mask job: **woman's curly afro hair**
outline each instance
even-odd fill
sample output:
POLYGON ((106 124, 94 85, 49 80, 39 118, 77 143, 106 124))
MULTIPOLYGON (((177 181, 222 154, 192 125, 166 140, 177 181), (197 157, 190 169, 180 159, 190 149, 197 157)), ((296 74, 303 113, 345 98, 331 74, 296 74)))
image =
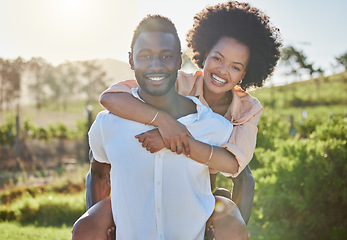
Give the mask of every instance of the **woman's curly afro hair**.
POLYGON ((232 37, 245 44, 250 48, 250 55, 246 74, 240 85, 244 90, 252 86, 261 87, 265 81, 272 73, 280 56, 280 49, 282 42, 278 28, 273 27, 269 21, 269 17, 263 12, 247 3, 240 3, 236 1, 230 1, 230 2, 208 7, 203 10, 194 17, 194 21, 193 28, 187 34, 188 47, 192 53, 193 61, 201 68, 203 68, 203 62, 209 52, 217 43, 223 37, 232 37))

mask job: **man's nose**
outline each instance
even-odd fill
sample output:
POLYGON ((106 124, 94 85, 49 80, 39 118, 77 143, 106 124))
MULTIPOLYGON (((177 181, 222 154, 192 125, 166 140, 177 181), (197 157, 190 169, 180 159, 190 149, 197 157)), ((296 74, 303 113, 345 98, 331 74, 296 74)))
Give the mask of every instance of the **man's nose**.
POLYGON ((156 57, 152 57, 150 64, 150 69, 154 71, 159 70, 161 70, 163 67, 162 62, 159 56, 154 56, 156 57))

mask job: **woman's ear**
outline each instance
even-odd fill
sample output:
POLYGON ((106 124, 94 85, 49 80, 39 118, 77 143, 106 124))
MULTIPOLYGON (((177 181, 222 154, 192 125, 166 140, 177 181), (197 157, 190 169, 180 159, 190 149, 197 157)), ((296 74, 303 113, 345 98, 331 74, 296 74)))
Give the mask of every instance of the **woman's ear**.
POLYGON ((131 70, 135 70, 134 69, 133 54, 130 52, 128 52, 129 60, 129 64, 131 68, 131 70))

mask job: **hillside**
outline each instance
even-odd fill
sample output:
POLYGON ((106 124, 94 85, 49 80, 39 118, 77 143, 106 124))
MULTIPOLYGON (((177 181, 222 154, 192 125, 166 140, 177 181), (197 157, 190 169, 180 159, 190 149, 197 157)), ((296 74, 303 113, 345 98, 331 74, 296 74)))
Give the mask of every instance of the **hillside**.
POLYGON ((252 91, 251 95, 259 99, 263 106, 279 109, 295 107, 325 107, 338 105, 342 106, 347 104, 347 71, 326 77, 322 77, 305 81, 297 82, 282 86, 278 86, 269 88, 263 88, 252 91))
POLYGON ((106 78, 111 80, 106 83, 109 84, 109 85, 123 80, 134 79, 134 75, 128 63, 112 59, 106 59, 102 60, 97 60, 97 62, 102 68, 106 73, 107 77, 106 78))

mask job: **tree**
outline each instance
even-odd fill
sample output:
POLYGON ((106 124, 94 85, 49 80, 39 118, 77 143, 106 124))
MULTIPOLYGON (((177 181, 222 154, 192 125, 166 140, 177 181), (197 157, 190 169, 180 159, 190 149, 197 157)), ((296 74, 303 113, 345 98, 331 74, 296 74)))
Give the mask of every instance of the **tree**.
POLYGON ((82 76, 81 83, 82 83, 81 92, 85 93, 86 97, 86 105, 92 104, 91 103, 93 99, 97 99, 101 91, 102 92, 106 87, 106 78, 105 80, 106 75, 105 71, 102 70, 101 66, 97 65, 95 61, 84 61, 80 63, 82 69, 81 72, 81 78, 82 76))
POLYGON ((347 69, 347 52, 345 52, 345 53, 335 58, 338 63, 339 64, 344 66, 346 71, 347 69))
POLYGON ((76 88, 78 84, 78 76, 79 72, 78 68, 71 63, 70 62, 66 62, 66 63, 61 64, 56 67, 54 73, 55 73, 53 78, 49 78, 47 83, 51 90, 53 94, 52 95, 53 99, 56 99, 57 102, 62 105, 62 106, 65 112, 66 111, 68 102, 71 98, 75 92, 76 88))
POLYGON ((52 66, 44 59, 40 57, 36 58, 33 58, 29 60, 27 65, 29 70, 32 75, 32 83, 28 85, 35 99, 36 109, 40 110, 44 103, 46 98, 46 92, 44 91, 45 83, 47 82, 47 78, 51 77, 52 71, 52 66))
POLYGON ((285 64, 290 66, 291 67, 290 71, 288 75, 301 75, 300 70, 299 72, 300 69, 307 70, 311 78, 312 78, 315 73, 322 75, 324 72, 321 68, 314 68, 312 63, 307 63, 307 58, 302 51, 295 49, 293 46, 283 47, 281 54, 281 59, 285 64))
POLYGON ((20 96, 21 84, 21 78, 25 63, 21 58, 18 58, 12 61, 8 60, 0 59, 0 81, 1 85, 0 90, 0 111, 6 106, 7 110, 11 104, 17 102, 20 96))

